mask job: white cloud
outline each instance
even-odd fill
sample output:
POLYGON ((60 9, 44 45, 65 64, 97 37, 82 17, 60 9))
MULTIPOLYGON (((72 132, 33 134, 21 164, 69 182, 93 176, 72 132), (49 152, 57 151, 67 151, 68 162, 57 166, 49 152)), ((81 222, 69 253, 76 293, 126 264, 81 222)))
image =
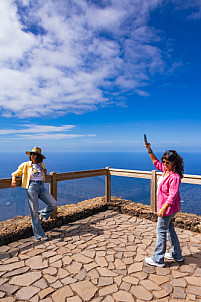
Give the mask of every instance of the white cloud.
POLYGON ((89 143, 98 144, 109 144, 113 142, 111 141, 94 141, 89 143))
POLYGON ((6 0, 2 0, 0 6, 1 4, 0 15, 1 22, 0 35, 0 41, 1 45, 0 52, 0 60, 1 68, 9 63, 13 70, 19 66, 19 60, 25 59, 26 53, 32 49, 32 47, 36 47, 39 46, 39 42, 32 33, 27 33, 23 31, 23 25, 20 23, 16 5, 11 0, 7 1, 6 0))
POLYGON ((178 141, 174 140, 176 141, 164 141, 163 144, 169 144, 167 145, 174 144, 182 144, 180 143, 182 142, 178 141))
POLYGON ((24 124, 23 127, 26 127, 22 129, 8 129, 0 130, 0 135, 14 134, 27 133, 41 133, 46 132, 44 133, 53 132, 61 132, 69 130, 75 127, 75 125, 70 125, 56 126, 42 125, 28 124, 24 124))
POLYGON ((98 8, 94 7, 92 8, 88 8, 87 13, 88 20, 88 24, 94 29, 98 30, 103 29, 108 30, 111 26, 113 31, 114 30, 115 30, 114 24, 118 28, 121 23, 121 21, 125 18, 127 13, 126 12, 125 10, 119 10, 118 6, 116 9, 114 6, 111 6, 107 8, 98 8))
POLYGON ((65 132, 72 130, 75 126, 76 125, 71 125, 53 126, 45 125, 27 124, 23 124, 22 126, 21 124, 21 129, 1 129, 0 131, 1 139, 3 139, 5 135, 6 137, 6 141, 7 139, 12 140, 59 140, 75 138, 86 137, 94 137, 97 135, 93 134, 66 134, 65 132), (10 135, 10 137, 7 136, 10 135))
MULTIPOLYGON (((137 92, 149 82, 152 72, 162 72, 164 68, 164 63, 161 50, 152 43, 160 41, 160 34, 147 25, 151 12, 161 4, 163 0, 116 0, 95 2, 86 0, 70 1, 60 0, 56 1, 50 0, 43 1, 27 0, 1 0, 0 55, 0 109, 3 116, 8 117, 15 115, 20 118, 64 115, 69 112, 79 114, 92 110, 96 110, 98 105, 119 104, 118 97, 113 96, 116 90, 121 97, 121 92, 137 92)), ((140 93, 145 96, 146 92, 140 93)))
POLYGON ((144 97, 151 95, 147 92, 139 89, 136 89, 136 93, 140 95, 141 96, 146 96, 144 97))
POLYGON ((48 140, 60 140, 73 138, 77 138, 89 136, 91 135, 87 135, 69 134, 64 134, 58 133, 60 134, 55 134, 41 133, 43 134, 29 135, 19 135, 15 138, 12 139, 17 140, 43 140, 41 141, 48 140))
POLYGON ((176 9, 181 10, 189 10, 189 12, 187 12, 189 21, 190 20, 195 19, 200 19, 201 17, 201 1, 199 0, 184 0, 186 1, 180 0, 171 0, 169 1, 173 2, 176 8, 176 9))

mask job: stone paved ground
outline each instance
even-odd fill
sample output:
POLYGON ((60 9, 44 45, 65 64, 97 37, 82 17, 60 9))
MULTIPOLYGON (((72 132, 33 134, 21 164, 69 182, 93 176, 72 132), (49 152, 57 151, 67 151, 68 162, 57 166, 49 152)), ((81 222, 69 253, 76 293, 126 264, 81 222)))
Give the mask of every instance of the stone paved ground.
POLYGON ((156 238, 156 222, 108 211, 63 226, 47 233, 50 237, 48 242, 40 243, 35 243, 32 238, 20 240, 5 246, 0 247, 0 301, 10 302, 15 301, 26 301, 35 302, 39 301, 50 302, 60 302, 101 301, 105 302, 120 301, 164 301, 201 301, 201 234, 179 229, 177 231, 181 245, 184 258, 184 263, 179 263, 167 260, 165 268, 150 267, 144 263, 144 258, 153 254, 156 238))

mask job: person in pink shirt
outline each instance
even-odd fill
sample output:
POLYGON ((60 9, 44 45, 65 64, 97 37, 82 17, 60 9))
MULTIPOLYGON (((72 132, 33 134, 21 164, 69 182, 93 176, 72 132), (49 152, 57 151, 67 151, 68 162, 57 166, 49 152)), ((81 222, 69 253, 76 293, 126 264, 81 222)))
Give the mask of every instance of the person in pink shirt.
POLYGON ((156 169, 162 171, 162 176, 158 179, 157 200, 157 213, 158 217, 157 228, 157 239, 155 248, 153 256, 150 258, 145 258, 145 262, 150 265, 155 266, 163 267, 165 265, 164 258, 171 260, 183 261, 181 250, 178 238, 174 228, 173 219, 177 212, 179 212, 181 208, 181 204, 179 190, 182 176, 183 178, 184 166, 183 160, 181 157, 176 151, 172 150, 167 151, 163 154, 162 159, 162 163, 157 159, 152 150, 149 142, 145 146, 156 169), (166 253, 166 240, 167 234, 170 243, 171 249, 170 253, 166 253))

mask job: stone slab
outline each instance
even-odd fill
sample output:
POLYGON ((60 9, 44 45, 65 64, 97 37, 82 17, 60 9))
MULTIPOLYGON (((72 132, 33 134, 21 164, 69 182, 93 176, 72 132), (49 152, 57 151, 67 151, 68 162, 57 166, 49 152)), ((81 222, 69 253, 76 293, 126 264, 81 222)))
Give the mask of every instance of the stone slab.
POLYGON ((66 285, 68 286, 65 286, 57 290, 52 296, 52 301, 57 302, 66 302, 66 298, 70 297, 74 295, 72 290, 71 290, 70 286, 66 285))
POLYGON ((20 300, 29 300, 36 294, 40 291, 39 288, 31 286, 27 287, 24 287, 19 290, 16 295, 16 297, 20 300))
POLYGON ((175 287, 174 292, 173 298, 176 299, 186 299, 186 295, 184 289, 181 287, 175 287))
POLYGON ((12 285, 8 284, 4 284, 0 286, 0 291, 11 294, 11 295, 15 293, 19 288, 19 287, 12 285))
POLYGON ((142 297, 144 301, 151 301, 153 297, 152 293, 147 290, 142 286, 140 285, 135 285, 137 286, 132 286, 131 289, 132 294, 138 299, 142 299, 142 297))
POLYGON ((77 293, 84 301, 90 301, 90 299, 92 299, 97 291, 98 291, 98 288, 93 285, 90 281, 86 280, 84 281, 78 282, 70 285, 73 291, 77 293))
POLYGON ((113 285, 103 287, 103 288, 99 290, 99 295, 102 296, 106 296, 118 291, 118 289, 117 284, 113 284, 113 285))
POLYGON ((32 269, 36 269, 34 270, 41 269, 42 269, 46 267, 43 262, 42 256, 38 255, 33 257, 32 257, 29 259, 25 261, 26 265, 30 267, 32 269))
POLYGON ((131 294, 125 291, 119 291, 113 294, 113 299, 114 297, 115 301, 122 302, 133 302, 135 301, 131 294))
POLYGON ((16 276, 15 276, 11 279, 9 283, 13 285, 22 286, 29 286, 33 283, 40 279, 41 277, 41 272, 29 272, 22 275, 16 276))
POLYGON ((23 268, 16 269, 12 271, 5 274, 4 277, 10 277, 23 274, 30 270, 30 268, 28 267, 21 267, 23 268))
POLYGON ((42 300, 48 296, 49 295, 53 293, 54 291, 55 290, 51 287, 47 287, 49 288, 46 288, 40 291, 38 294, 40 298, 40 300, 42 300))
POLYGON ((16 269, 20 268, 25 266, 25 265, 24 261, 19 261, 17 262, 9 264, 1 265, 0 266, 0 271, 6 272, 15 270, 16 269))

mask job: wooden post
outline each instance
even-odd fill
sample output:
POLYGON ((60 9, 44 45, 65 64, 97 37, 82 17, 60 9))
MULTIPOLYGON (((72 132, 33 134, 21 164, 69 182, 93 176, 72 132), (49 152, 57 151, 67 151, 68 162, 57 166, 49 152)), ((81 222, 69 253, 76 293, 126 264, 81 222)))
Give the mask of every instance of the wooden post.
POLYGON ((109 171, 110 167, 106 167, 107 171, 107 174, 105 178, 105 196, 106 202, 110 202, 111 200, 111 178, 110 169, 109 171))
POLYGON ((152 170, 151 185, 151 209, 153 212, 157 212, 157 177, 156 172, 157 172, 156 170, 152 170))
MULTIPOLYGON (((50 193, 55 199, 57 202, 57 173, 55 172, 50 172, 50 175, 52 175, 51 179, 51 183, 49 185, 49 191, 50 193)), ((57 214, 57 209, 54 209, 56 210, 52 213, 51 218, 56 218, 57 214)))

